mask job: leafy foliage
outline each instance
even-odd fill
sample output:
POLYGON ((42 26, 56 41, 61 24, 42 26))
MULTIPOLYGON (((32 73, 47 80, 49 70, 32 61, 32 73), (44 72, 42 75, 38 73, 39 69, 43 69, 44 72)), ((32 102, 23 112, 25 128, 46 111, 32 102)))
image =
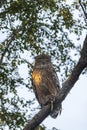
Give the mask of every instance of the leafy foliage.
MULTIPOLYGON (((20 96, 18 91, 22 91, 26 90, 30 93, 32 91, 31 80, 32 63, 30 59, 34 56, 41 53, 45 53, 50 54, 53 58, 56 70, 60 72, 61 70, 61 74, 63 77, 63 79, 68 75, 74 66, 75 64, 75 60, 72 60, 71 51, 76 52, 74 55, 78 54, 77 50, 81 47, 78 45, 74 44, 69 35, 73 35, 74 34, 77 38, 78 39, 82 33, 83 30, 85 30, 86 26, 84 22, 79 18, 74 18, 75 14, 74 15, 74 11, 80 10, 79 5, 80 4, 75 3, 70 6, 63 1, 57 0, 59 1, 51 0, 4 0, 0 1, 0 23, 1 33, 2 37, 4 34, 4 39, 0 44, 1 56, 0 65, 0 97, 1 101, 0 108, 0 120, 3 130, 4 126, 8 126, 10 130, 15 130, 18 128, 23 129, 24 124, 28 121, 27 120, 31 118, 30 106, 33 104, 33 98, 31 101, 31 97, 26 99, 25 100, 24 95, 20 96), (20 66, 23 66, 21 65, 26 66, 26 68, 28 75, 25 79, 24 76, 26 73, 22 76, 20 75, 19 70, 20 66), (23 59, 23 55, 27 55, 24 57, 23 59)), ((23 71, 23 67, 22 70, 20 71, 23 71)))

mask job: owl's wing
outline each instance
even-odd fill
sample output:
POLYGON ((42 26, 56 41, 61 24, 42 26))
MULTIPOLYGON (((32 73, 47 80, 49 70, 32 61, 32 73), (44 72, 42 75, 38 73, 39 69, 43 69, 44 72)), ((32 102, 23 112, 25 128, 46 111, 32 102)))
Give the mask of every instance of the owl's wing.
MULTIPOLYGON (((60 90, 60 85, 58 77, 56 72, 54 68, 52 66, 51 68, 46 70, 46 71, 48 74, 47 78, 49 83, 48 87, 49 86, 48 88, 50 92, 54 97, 55 100, 55 95, 56 97, 60 90)), ((62 105, 60 104, 56 109, 52 109, 54 110, 50 113, 50 115, 52 118, 56 118, 58 114, 61 114, 62 109, 62 105)), ((52 104, 51 103, 51 105, 52 105, 52 104)))
POLYGON ((59 91, 60 89, 60 84, 59 79, 56 72, 54 68, 52 66, 52 75, 53 81, 56 86, 59 91))
POLYGON ((59 80, 54 68, 53 67, 47 68, 44 70, 45 75, 44 73, 44 81, 42 81, 46 83, 45 87, 47 88, 45 89, 49 89, 47 90, 51 93, 49 94, 52 94, 56 96, 58 93, 60 89, 60 87, 59 80))

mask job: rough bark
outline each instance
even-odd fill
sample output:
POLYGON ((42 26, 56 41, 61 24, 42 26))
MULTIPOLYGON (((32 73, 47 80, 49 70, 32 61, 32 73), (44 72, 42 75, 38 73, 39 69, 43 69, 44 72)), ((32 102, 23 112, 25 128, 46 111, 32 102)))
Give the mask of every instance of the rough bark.
MULTIPOLYGON (((56 101, 55 102, 55 107, 54 105, 55 109, 61 102, 62 104, 62 102, 66 97, 74 85, 78 79, 83 70, 87 67, 87 35, 84 41, 83 47, 81 51, 81 55, 79 60, 77 64, 73 70, 71 74, 68 78, 62 85, 62 87, 58 96, 57 97, 56 101)), ((39 111, 33 118, 33 120, 32 118, 26 126, 25 126, 24 130, 34 130, 36 127, 37 126, 50 114, 50 104, 46 106, 39 111)))

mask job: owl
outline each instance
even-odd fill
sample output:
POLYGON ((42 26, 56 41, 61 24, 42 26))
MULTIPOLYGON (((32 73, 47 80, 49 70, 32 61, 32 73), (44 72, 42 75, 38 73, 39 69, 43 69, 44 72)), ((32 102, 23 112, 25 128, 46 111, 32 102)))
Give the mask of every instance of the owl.
MULTIPOLYGON (((42 54, 35 57, 35 63, 32 74, 32 83, 33 89, 35 93, 36 97, 38 101, 41 106, 42 107, 43 107, 48 104, 51 103, 51 107, 60 90, 60 87, 59 80, 51 62, 51 57, 49 55, 45 54, 42 54)), ((52 107, 50 115, 52 118, 56 118, 59 113, 61 113, 61 107, 62 109, 61 105, 59 106, 57 107, 59 108, 54 109, 54 107, 52 107)))

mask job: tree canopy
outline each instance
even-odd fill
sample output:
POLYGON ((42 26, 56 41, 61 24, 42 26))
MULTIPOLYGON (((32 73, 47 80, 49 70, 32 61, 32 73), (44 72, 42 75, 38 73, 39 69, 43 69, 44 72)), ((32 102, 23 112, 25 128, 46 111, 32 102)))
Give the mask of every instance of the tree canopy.
MULTIPOLYGON (((0 123, 3 129, 6 126, 13 130, 22 129, 27 121, 31 118, 32 111, 30 106, 34 103, 33 98, 25 99, 23 95, 19 96, 19 92, 23 87, 22 91, 26 89, 29 93, 32 91, 31 79, 32 65, 32 61, 33 57, 39 54, 44 53, 51 55, 53 59, 56 71, 61 73, 62 78, 63 82, 71 72, 77 62, 73 56, 77 58, 80 54, 82 44, 79 44, 79 41, 83 32, 85 33, 87 28, 85 15, 81 7, 79 2, 73 2, 69 5, 66 1, 60 0, 6 0, 0 0, 0 34, 1 38, 0 47, 0 55, 1 53, 0 60, 0 97, 1 101, 0 108, 0 123), (19 70, 21 66, 23 72, 24 65, 25 66, 28 74, 25 79, 25 76, 21 76, 19 70), (73 35, 77 41, 72 40, 73 35)), ((83 1, 84 9, 87 3, 83 1)))

